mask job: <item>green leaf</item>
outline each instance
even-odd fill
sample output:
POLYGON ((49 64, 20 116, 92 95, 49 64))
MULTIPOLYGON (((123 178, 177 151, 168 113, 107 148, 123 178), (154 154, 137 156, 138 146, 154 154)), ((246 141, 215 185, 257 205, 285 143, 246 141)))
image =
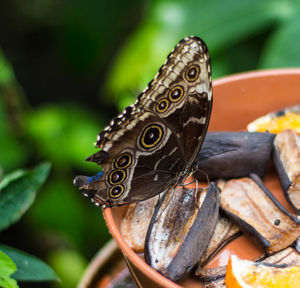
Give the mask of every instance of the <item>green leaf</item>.
POLYGON ((17 268, 15 264, 10 258, 9 256, 8 256, 4 253, 0 251, 0 287, 3 288, 17 288, 18 286, 16 280, 9 277, 17 270, 17 268))
POLYGON ((0 190, 2 190, 11 183, 22 177, 26 174, 26 171, 21 169, 19 169, 17 170, 12 172, 4 177, 0 183, 0 190))
POLYGON ((42 185, 45 181, 49 173, 50 169, 50 163, 44 163, 39 165, 32 170, 27 171, 22 174, 21 172, 8 175, 3 180, 1 186, 4 186, 1 192, 0 199, 0 231, 8 227, 19 220, 32 204, 38 191, 42 185))
POLYGON ((60 280, 56 274, 50 266, 35 257, 24 252, 11 247, 0 244, 0 250, 9 256, 15 263, 18 270, 11 276, 18 281, 47 281, 60 280))
POLYGON ((294 18, 288 21, 278 28, 272 35, 266 45, 261 57, 260 68, 286 67, 300 67, 300 41, 298 40, 300 37, 300 29, 299 31, 300 23, 300 17, 299 12, 294 18))

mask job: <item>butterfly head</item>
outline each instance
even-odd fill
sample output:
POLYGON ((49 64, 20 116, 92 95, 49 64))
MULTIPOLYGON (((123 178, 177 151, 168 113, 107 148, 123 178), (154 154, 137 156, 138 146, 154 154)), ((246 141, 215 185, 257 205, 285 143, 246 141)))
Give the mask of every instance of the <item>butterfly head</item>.
POLYGON ((111 207, 113 203, 108 203, 105 199, 98 195, 100 194, 95 190, 89 189, 89 184, 100 179, 103 175, 103 171, 102 171, 97 174, 93 176, 90 177, 81 175, 80 176, 76 176, 74 180, 74 185, 81 190, 83 195, 91 199, 91 202, 97 206, 101 206, 102 208, 111 207), (97 192, 97 196, 96 198, 96 194, 97 192))

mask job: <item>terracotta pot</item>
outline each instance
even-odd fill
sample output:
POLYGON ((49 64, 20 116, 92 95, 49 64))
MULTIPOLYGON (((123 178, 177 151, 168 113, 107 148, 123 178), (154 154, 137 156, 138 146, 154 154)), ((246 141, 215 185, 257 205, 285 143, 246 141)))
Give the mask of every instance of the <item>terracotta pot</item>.
POLYGON ((111 268, 113 263, 120 260, 120 256, 122 257, 117 245, 115 241, 112 238, 107 244, 103 246, 101 250, 96 254, 89 264, 85 271, 83 276, 78 284, 77 288, 96 288, 100 278, 104 276, 104 275, 108 273, 108 267, 111 268))
POLYGON ((112 239, 101 248, 90 262, 76 288, 99 288, 124 287, 136 287, 136 286, 131 277, 123 256, 121 251, 115 241, 112 239))
MULTIPOLYGON (((248 123, 261 116, 269 112, 278 110, 288 106, 296 105, 300 103, 300 69, 280 69, 276 70, 270 70, 244 73, 219 79, 213 82, 213 111, 209 128, 210 131, 224 131, 245 130, 248 123)), ((106 223, 112 236, 113 236, 120 248, 124 256, 132 275, 139 286, 144 288, 165 287, 183 287, 166 278, 147 265, 140 257, 131 250, 122 237, 119 229, 121 220, 126 210, 126 207, 118 207, 110 209, 106 209, 103 211, 106 223)), ((271 191, 281 193, 279 183, 274 174, 268 177, 266 185, 272 188, 271 191)), ((192 283, 185 283, 184 286, 192 287, 192 283)))

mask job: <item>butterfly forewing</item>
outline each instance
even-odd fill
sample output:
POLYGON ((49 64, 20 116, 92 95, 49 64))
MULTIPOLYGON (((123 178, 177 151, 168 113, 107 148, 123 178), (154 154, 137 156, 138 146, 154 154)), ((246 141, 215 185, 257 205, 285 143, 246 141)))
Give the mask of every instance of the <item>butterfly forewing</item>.
POLYGON ((147 199, 168 189, 173 185, 183 179, 184 174, 188 174, 195 159, 200 149, 206 133, 209 121, 212 105, 211 70, 209 56, 206 46, 202 40, 196 37, 189 37, 180 41, 171 53, 155 78, 150 82, 148 86, 139 96, 135 104, 126 108, 122 114, 113 119, 108 127, 99 134, 97 145, 101 150, 87 159, 101 165, 103 169, 101 176, 93 177, 78 176, 75 180, 76 184, 96 203, 109 206, 120 205, 147 199))
POLYGON ((155 113, 172 129, 173 133, 177 135, 179 148, 184 157, 186 165, 191 166, 200 149, 206 133, 210 117, 212 101, 211 68, 209 54, 205 43, 200 39, 196 37, 191 37, 181 41, 169 55, 165 63, 160 70, 158 74, 142 94, 136 107, 142 107, 145 109, 149 109, 155 113))

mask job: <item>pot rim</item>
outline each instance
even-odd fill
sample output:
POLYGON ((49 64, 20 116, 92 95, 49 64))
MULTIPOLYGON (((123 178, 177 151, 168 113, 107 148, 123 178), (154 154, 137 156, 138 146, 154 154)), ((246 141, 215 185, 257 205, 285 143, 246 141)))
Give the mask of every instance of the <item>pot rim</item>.
POLYGON ((241 73, 234 74, 227 76, 222 77, 218 79, 212 80, 213 86, 217 85, 221 85, 230 82, 234 82, 247 79, 259 78, 260 77, 284 75, 291 75, 300 74, 300 68, 279 68, 275 69, 267 69, 251 71, 239 72, 241 73))
MULTIPOLYGON (((105 221, 110 233, 113 237, 117 243, 124 255, 132 263, 137 267, 142 270, 155 282, 164 287, 181 288, 183 287, 172 281, 168 279, 152 268, 133 251, 128 245, 123 238, 116 224, 112 215, 112 208, 103 208, 103 214, 105 221)), ((300 75, 300 68, 279 68, 277 69, 268 69, 245 72, 241 72, 236 74, 231 75, 222 77, 213 81, 213 87, 225 84, 229 82, 237 82, 243 80, 263 77, 291 75, 300 75)))

